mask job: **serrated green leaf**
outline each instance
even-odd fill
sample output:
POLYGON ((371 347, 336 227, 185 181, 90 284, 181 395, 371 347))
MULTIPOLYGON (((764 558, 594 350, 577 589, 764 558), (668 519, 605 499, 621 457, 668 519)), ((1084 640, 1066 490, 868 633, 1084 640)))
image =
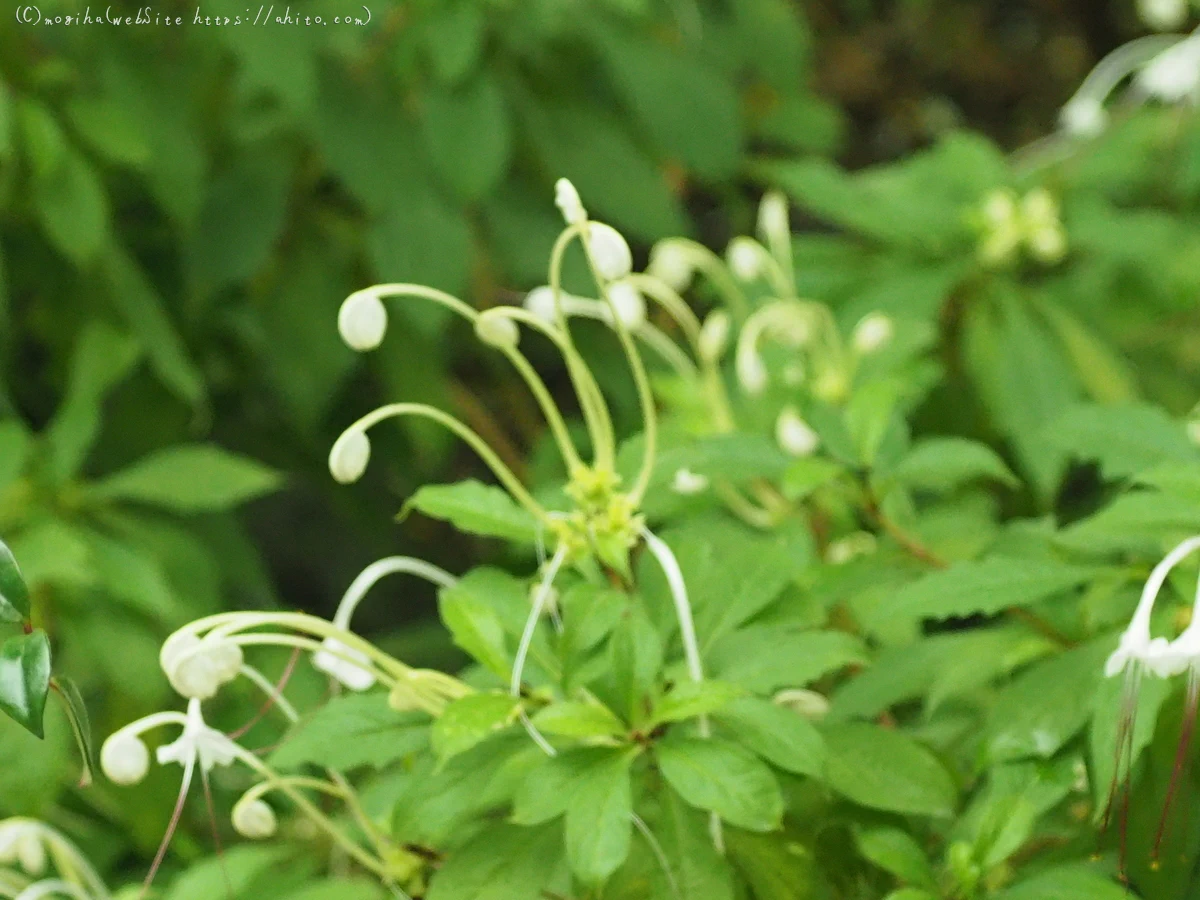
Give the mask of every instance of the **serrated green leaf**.
POLYGON ((274 491, 282 480, 277 472, 255 461, 212 445, 197 444, 174 447, 154 453, 123 470, 94 483, 90 488, 91 496, 100 500, 137 502, 185 514, 226 510, 274 491))
POLYGON ((627 726, 608 708, 596 702, 567 701, 554 703, 544 708, 532 717, 533 724, 541 733, 579 738, 618 737, 628 732, 627 726))
POLYGON ((731 824, 752 831, 769 831, 779 826, 783 812, 783 801, 779 786, 771 770, 751 753, 723 739, 678 738, 671 736, 656 746, 656 757, 661 770, 668 783, 692 806, 713 812, 731 824))
POLYGON ((1161 464, 1172 462, 1200 464, 1200 455, 1189 441, 1183 424, 1174 420, 1158 407, 1143 405, 1104 406, 1090 404, 1073 407, 1046 428, 1046 439, 1074 458, 1083 461, 1098 461, 1105 477, 1111 479, 1128 477, 1161 464))
POLYGON ((468 750, 515 721, 521 700, 507 693, 491 692, 471 695, 450 703, 434 723, 431 734, 431 743, 442 763, 468 750))
POLYGON ((401 518, 414 509, 433 518, 449 521, 458 529, 475 534, 532 544, 536 543, 539 533, 538 523, 529 512, 519 505, 501 488, 471 479, 450 485, 427 485, 419 489, 406 503, 401 518))
POLYGON ((962 438, 930 438, 921 441, 888 473, 889 477, 909 487, 941 491, 950 491, 974 480, 985 478, 993 479, 1013 488, 1019 484, 1017 478, 995 451, 983 444, 962 438))
POLYGON ((957 799, 954 783, 943 765, 921 744, 904 734, 867 723, 850 723, 829 728, 825 735, 829 750, 826 772, 829 784, 848 799, 870 808, 913 815, 944 817, 953 814, 957 799))
POLYGON ((932 573, 901 589, 889 602, 882 614, 890 618, 924 618, 941 619, 981 614, 992 615, 1006 608, 1030 606, 1081 585, 1095 575, 1093 570, 1050 560, 993 557, 980 561, 961 562, 944 571, 932 573))
POLYGON ((734 701, 715 715, 716 721, 726 728, 730 737, 774 765, 789 772, 819 778, 823 777, 827 753, 824 738, 812 723, 796 712, 759 698, 743 698, 734 701))
POLYGON ((563 855, 561 832, 556 828, 529 828, 507 825, 488 827, 450 856, 432 879, 427 896, 428 900, 511 900, 518 897, 537 897, 546 886, 563 855))
POLYGON ((29 591, 16 560, 7 544, 0 540, 0 622, 20 623, 28 619, 31 613, 29 591))
POLYGON ((996 900, 1127 900, 1129 894, 1127 888, 1114 882, 1110 877, 1077 864, 1072 866, 1063 866, 1034 876, 1018 883, 996 894, 996 900))
POLYGON ((714 643, 706 659, 713 677, 738 684, 758 693, 770 693, 785 687, 803 687, 832 672, 849 665, 865 663, 868 658, 862 641, 849 633, 834 631, 805 631, 789 626, 751 625, 731 633, 714 643))
POLYGON ((1200 530, 1200 505, 1195 500, 1166 491, 1134 490, 1121 495, 1097 513, 1066 528, 1056 538, 1062 545, 1095 553, 1110 553, 1120 550, 1157 549, 1162 543, 1200 530))
POLYGON ((677 722, 696 717, 714 714, 746 694, 745 688, 727 682, 707 680, 698 682, 689 680, 679 682, 655 704, 650 721, 651 727, 670 722, 677 722))
POLYGON ((0 646, 0 710, 38 738, 45 736, 43 722, 46 700, 50 685, 51 667, 49 638, 41 629, 29 633, 11 637, 0 646))
POLYGON ((646 712, 642 701, 650 692, 663 665, 663 652, 662 639, 643 609, 639 605, 631 608, 627 616, 615 627, 608 646, 609 673, 615 687, 617 702, 625 705, 617 711, 635 726, 640 724, 646 712))
POLYGON ((574 790, 566 813, 566 849, 572 872, 586 884, 600 884, 625 861, 630 849, 632 825, 632 792, 630 782, 630 767, 635 754, 627 751, 587 768, 573 783, 574 790))
POLYGON ((349 694, 333 698, 294 728, 270 757, 271 766, 280 769, 292 769, 307 763, 345 770, 366 766, 380 768, 406 757, 427 746, 429 733, 428 717, 419 713, 399 713, 389 708, 386 693, 375 692, 363 694, 349 694))

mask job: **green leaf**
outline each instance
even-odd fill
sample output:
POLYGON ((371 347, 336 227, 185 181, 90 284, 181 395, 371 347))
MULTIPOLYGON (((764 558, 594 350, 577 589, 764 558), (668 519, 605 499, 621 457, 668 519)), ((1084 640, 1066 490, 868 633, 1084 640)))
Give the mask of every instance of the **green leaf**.
POLYGON ((783 801, 777 781, 769 768, 748 751, 721 739, 676 738, 672 736, 656 745, 656 755, 659 766, 668 783, 692 806, 714 812, 729 823, 751 831, 771 831, 779 826, 783 812, 783 801))
POLYGON ((471 0, 452 0, 434 7, 426 20, 423 36, 426 51, 435 74, 444 84, 455 84, 473 69, 482 51, 487 25, 484 10, 471 0))
POLYGON ((746 694, 745 688, 726 682, 707 680, 699 682, 689 680, 679 682, 655 704, 650 721, 650 727, 670 722, 678 722, 715 713, 746 694))
POLYGON ((909 833, 899 828, 884 826, 857 831, 855 835, 859 851, 866 859, 897 877, 901 882, 931 888, 935 886, 933 871, 928 859, 918 843, 909 833))
POLYGON ((333 878, 307 885, 299 890, 286 894, 285 900, 383 900, 387 895, 384 889, 378 882, 366 876, 333 878))
POLYGON ((564 751, 553 757, 542 757, 537 765, 530 770, 514 793, 512 822, 522 825, 539 825, 563 815, 572 803, 578 783, 592 770, 606 767, 611 762, 626 755, 628 750, 605 747, 576 747, 564 751))
POLYGON ((1091 398, 1101 403, 1129 403, 1135 400, 1139 393, 1135 374, 1128 363, 1098 338, 1056 298, 1048 298, 1038 309, 1056 334, 1084 387, 1091 398))
POLYGON ((0 710, 38 738, 45 736, 43 722, 46 700, 50 685, 51 664, 49 640, 45 632, 40 630, 12 637, 0 645, 0 710))
POLYGON ((26 621, 31 613, 30 601, 28 589, 16 560, 7 544, 0 540, 0 622, 20 623, 26 621))
POLYGON ((1043 559, 992 557, 981 561, 960 562, 946 570, 932 573, 902 588, 890 601, 884 614, 889 618, 919 619, 923 618, 942 619, 980 614, 990 615, 1011 607, 1027 607, 1079 586, 1094 576, 1094 570, 1043 559))
POLYGON ((554 703, 544 708, 531 718, 536 728, 543 733, 577 738, 618 737, 624 735, 628 730, 627 726, 608 708, 597 702, 566 701, 554 703))
POLYGON ((276 490, 282 480, 278 473, 255 461, 215 446, 216 445, 179 445, 154 453, 129 467, 92 485, 89 492, 98 499, 138 502, 185 514, 227 510, 276 490))
POLYGON ((743 698, 734 701, 715 715, 716 721, 727 729, 730 737, 772 764, 792 773, 820 778, 824 776, 826 749, 824 738, 811 722, 796 712, 760 698, 743 698))
POLYGON ((94 772, 98 770, 97 759, 87 707, 77 686, 73 680, 64 676, 56 676, 51 679, 50 686, 61 699, 82 759, 82 772, 79 782, 79 787, 87 787, 92 784, 94 772))
POLYGON ((422 486, 407 502, 401 513, 401 519, 414 509, 433 518, 449 521, 460 530, 475 534, 532 544, 536 543, 539 533, 537 521, 529 512, 518 504, 501 488, 469 479, 455 484, 422 486))
POLYGON ((656 680, 663 663, 663 649, 661 637, 641 606, 632 606, 628 615, 615 627, 608 646, 609 672, 615 687, 618 701, 625 706, 617 711, 636 726, 644 716, 643 698, 649 693, 656 680))
POLYGON ((511 674, 512 656, 507 647, 504 627, 491 601, 492 591, 488 589, 488 575, 474 570, 455 584, 442 590, 439 595, 439 607, 441 619, 453 637, 454 643, 498 677, 506 680, 511 674))
POLYGON ((366 766, 378 769, 404 758, 428 746, 428 718, 422 714, 396 712, 389 707, 386 693, 374 692, 362 694, 349 694, 333 698, 309 717, 301 721, 271 755, 270 764, 277 769, 290 769, 309 764, 345 770, 366 766))
POLYGON ((791 463, 782 479, 781 489, 785 497, 793 502, 805 499, 817 490, 829 484, 846 471, 844 466, 831 460, 816 456, 799 458, 791 463))
POLYGON ((1011 487, 1019 486, 1019 481, 995 451, 983 444, 962 438, 950 437, 946 438, 931 438, 920 441, 887 476, 908 487, 939 491, 950 491, 977 479, 989 478, 1011 487))
POLYGON ((601 883, 621 865, 629 854, 631 839, 632 794, 630 782, 630 765, 636 753, 627 751, 588 768, 575 780, 566 815, 566 849, 572 872, 585 883, 592 885, 601 883))
POLYGON ((1084 865, 1062 866, 1034 876, 1008 888, 995 895, 995 900, 1127 900, 1129 893, 1127 888, 1117 884, 1109 877, 1088 869, 1084 865))
POLYGON ((731 830, 727 836, 728 853, 733 863, 752 890, 755 900, 794 900, 798 898, 832 897, 829 887, 824 884, 815 858, 808 848, 779 834, 753 834, 731 830))
POLYGON ((628 106, 664 157, 678 161, 702 178, 718 179, 730 176, 737 167, 741 154, 742 132, 739 102, 733 85, 714 68, 701 65, 694 57, 680 52, 671 46, 646 40, 636 35, 597 28, 598 43, 613 80, 628 106), (698 122, 705 123, 703 128, 695 127, 698 122))
POLYGON ((279 847, 243 845, 228 848, 224 853, 191 865, 184 875, 180 876, 163 895, 164 900, 212 900, 228 889, 244 896, 252 896, 251 888, 259 885, 286 856, 286 851, 279 847))
POLYGON ((424 97, 423 134, 430 158, 439 175, 463 201, 477 201, 490 192, 502 178, 509 164, 512 150, 511 122, 503 93, 492 76, 484 71, 465 84, 449 89, 431 88, 424 97))
POLYGON ((1164 463, 1178 462, 1196 465, 1200 460, 1195 447, 1189 442, 1184 425, 1174 420, 1160 408, 1144 405, 1102 406, 1092 404, 1073 407, 1046 428, 1045 438, 1073 458, 1084 461, 1099 461, 1104 477, 1111 479, 1126 478, 1164 463))
POLYGON ((78 338, 73 356, 70 379, 65 399, 59 408, 46 433, 47 448, 50 454, 51 471, 56 480, 63 481, 78 474, 101 428, 101 404, 107 394, 128 376, 140 355, 140 350, 130 338, 99 322, 91 322, 78 338))
POLYGON ((826 772, 829 785, 855 803, 875 809, 913 815, 944 817, 953 814, 957 798, 954 783, 944 766, 922 745, 902 733, 866 723, 850 723, 829 728, 825 733, 829 751, 826 772))
POLYGON ((108 197, 94 169, 85 157, 73 148, 64 144, 58 161, 51 170, 39 174, 36 166, 32 189, 33 206, 47 235, 62 254, 78 267, 82 268, 93 262, 108 239, 110 213, 108 197))
POLYGON ((464 846, 451 855, 432 878, 426 900, 512 900, 519 897, 537 898, 546 887, 563 855, 561 834, 558 828, 525 828, 517 826, 502 825, 486 828, 464 846))
MULTIPOLYGON (((655 832, 663 845, 681 900, 733 900, 732 871, 713 845, 707 816, 692 808, 674 791, 663 791, 662 810, 657 822, 655 832)), ((663 879, 663 890, 651 896, 670 896, 670 885, 663 879)))
POLYGON ((847 666, 868 662, 866 650, 860 639, 847 633, 838 631, 804 631, 791 626, 751 625, 731 633, 714 643, 707 657, 707 663, 713 676, 745 687, 757 693, 771 693, 782 688, 805 686, 829 673, 847 666))
POLYGON ((1200 529, 1200 503, 1189 497, 1166 491, 1133 490, 1125 493, 1095 514, 1066 528, 1057 537, 1059 544, 1093 553, 1109 553, 1121 550, 1158 550, 1163 543, 1200 529))
POLYGON ((0 421, 0 494, 4 493, 23 473, 31 457, 34 444, 32 437, 22 423, 16 420, 0 421))
POLYGON ((471 695, 450 703, 434 724, 431 735, 432 748, 443 763, 455 756, 470 749, 491 735, 515 721, 521 700, 507 693, 491 692, 471 695))
POLYGON ((985 732, 985 744, 989 759, 994 762, 1031 757, 1050 757, 1083 728, 1091 716, 1095 695, 1103 674, 1103 662, 1112 648, 1110 640, 1101 640, 1071 650, 1037 664, 1025 671, 998 695, 990 711, 985 732))
POLYGON ((1092 787, 1096 813, 1102 816, 1114 776, 1118 752, 1122 754, 1122 765, 1134 770, 1143 752, 1152 742, 1163 706, 1172 694, 1173 686, 1170 681, 1157 678, 1144 678, 1138 687, 1132 734, 1125 739, 1129 742, 1123 747, 1118 747, 1118 734, 1125 712, 1126 685, 1124 678, 1106 678, 1101 681, 1096 692, 1089 737, 1091 764, 1090 783, 1092 787))

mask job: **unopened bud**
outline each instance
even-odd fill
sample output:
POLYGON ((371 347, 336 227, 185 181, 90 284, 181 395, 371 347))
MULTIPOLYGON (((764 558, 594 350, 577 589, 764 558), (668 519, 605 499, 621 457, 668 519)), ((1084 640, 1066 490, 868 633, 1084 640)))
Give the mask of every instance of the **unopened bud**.
POLYGON ((343 303, 339 312, 338 323, 339 331, 345 343, 353 349, 362 352, 372 350, 379 346, 386 332, 388 318, 383 302, 372 292, 356 292, 348 297, 343 303))

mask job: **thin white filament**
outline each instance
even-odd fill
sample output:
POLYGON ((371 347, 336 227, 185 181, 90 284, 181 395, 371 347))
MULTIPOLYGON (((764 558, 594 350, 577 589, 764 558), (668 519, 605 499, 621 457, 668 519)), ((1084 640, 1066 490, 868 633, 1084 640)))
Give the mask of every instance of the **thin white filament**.
POLYGON ((397 556, 376 561, 363 570, 352 583, 341 600, 333 620, 334 625, 344 630, 349 630, 349 622, 357 608, 368 592, 381 580, 391 574, 411 574, 422 578, 442 588, 450 588, 458 582, 455 577, 441 568, 422 560, 411 557, 397 556))
MULTIPOLYGON (((543 610, 548 600, 556 577, 566 558, 567 548, 563 544, 555 552, 534 595, 531 611, 525 625, 514 662, 510 686, 510 692, 513 697, 520 697, 523 669, 543 610)), ((521 721, 530 736, 547 755, 556 756, 554 749, 537 730, 522 711, 521 721)))

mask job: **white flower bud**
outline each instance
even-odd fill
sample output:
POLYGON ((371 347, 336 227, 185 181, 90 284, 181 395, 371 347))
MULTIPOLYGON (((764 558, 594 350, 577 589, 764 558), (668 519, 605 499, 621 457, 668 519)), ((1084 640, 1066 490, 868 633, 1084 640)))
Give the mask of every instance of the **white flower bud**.
POLYGON ((1017 198, 1011 190, 1005 189, 997 189, 989 194, 984 201, 982 209, 984 219, 986 224, 994 228, 1008 225, 1015 222, 1018 212, 1017 198))
POLYGON ((786 689, 778 692, 774 697, 773 702, 778 705, 787 708, 808 719, 822 719, 828 713, 830 706, 828 699, 824 696, 814 691, 803 689, 786 689))
POLYGON ((354 350, 362 352, 373 350, 380 345, 386 332, 388 321, 387 313, 383 303, 374 293, 359 291, 349 296, 343 303, 340 309, 338 319, 339 333, 346 344, 354 350))
POLYGON ((576 225, 585 221, 588 215, 582 204, 579 194, 571 181, 566 178, 559 178, 555 185, 555 203, 561 212, 567 225, 576 225))
POLYGON ((359 650, 349 647, 334 637, 326 637, 322 643, 323 649, 315 653, 312 660, 314 667, 330 676, 347 688, 357 692, 365 691, 374 686, 377 680, 368 656, 359 650))
POLYGON ((11 865, 15 863, 29 875, 36 878, 43 874, 46 868, 47 856, 38 825, 27 821, 15 820, 0 825, 0 865, 11 865))
POLYGON ((329 457, 329 469, 334 479, 341 484, 351 484, 359 480, 365 471, 370 459, 371 451, 370 439, 362 429, 352 428, 342 434, 334 444, 329 457))
POLYGON ((710 313, 706 318, 701 328, 698 340, 698 349, 702 358, 709 362, 715 362, 722 358, 728 347, 732 327, 729 315, 722 310, 717 310, 710 313))
POLYGON ((698 494, 706 490, 709 485, 709 478, 685 468, 681 468, 675 472, 672 484, 672 489, 675 493, 686 496, 698 494))
MULTIPOLYGON (((641 292, 627 282, 621 281, 608 285, 607 295, 617 316, 627 329, 635 330, 645 323, 647 316, 646 304, 641 292)), ((606 306, 606 310, 611 316, 611 311, 606 306)))
POLYGON ((820 443, 820 438, 816 431, 804 421, 794 407, 786 407, 779 416, 776 423, 776 438, 779 445, 784 451, 793 456, 810 456, 816 451, 820 443))
POLYGON ((1066 256, 1067 248, 1066 235, 1061 226, 1054 224, 1043 226, 1034 230, 1028 235, 1027 240, 1030 251, 1034 258, 1045 264, 1050 265, 1060 262, 1066 256))
POLYGON ((751 348, 745 352, 739 352, 735 361, 735 369, 737 380, 745 392, 752 395, 761 394, 765 389, 769 380, 768 372, 763 357, 751 348))
POLYGON ((150 759, 149 751, 145 743, 138 737, 128 732, 118 731, 107 739, 102 747, 100 758, 101 769, 109 780, 121 786, 128 786, 141 782, 148 772, 150 759))
POLYGON ((591 223, 588 227, 588 249, 598 274, 607 281, 616 281, 630 274, 632 267, 632 256, 629 246, 621 234, 615 229, 605 223, 591 223))
POLYGON ((669 239, 656 244, 652 250, 647 273, 661 280, 676 292, 682 292, 689 287, 694 277, 695 271, 691 256, 685 247, 669 239))
POLYGON ((212 637, 201 639, 191 632, 183 631, 172 635, 164 644, 160 657, 161 665, 173 688, 185 698, 203 700, 214 696, 222 686, 237 677, 244 660, 241 647, 230 640, 212 637))
POLYGON ((762 261, 763 248, 753 239, 746 237, 737 237, 732 240, 727 250, 727 261, 733 274, 742 281, 749 282, 758 278, 762 271, 762 261))
POLYGON ((1060 111, 1060 125, 1064 131, 1073 136, 1086 139, 1097 137, 1104 131, 1108 124, 1108 114, 1101 101, 1092 97, 1081 97, 1069 101, 1060 111))
POLYGON ((777 191, 771 191, 764 195, 759 206, 758 217, 758 232, 766 241, 781 235, 786 238, 790 233, 790 225, 788 215, 788 206, 785 197, 777 191))
POLYGON ((1139 16, 1144 24, 1150 29, 1162 32, 1178 30, 1186 21, 1188 17, 1188 5, 1186 0, 1138 0, 1137 8, 1139 16))
POLYGON ((1136 86, 1147 95, 1167 103, 1175 103, 1188 99, 1194 99, 1200 86, 1200 38, 1194 36, 1175 45, 1156 56, 1136 77, 1136 86))
POLYGON ((875 352, 890 342, 894 334, 894 326, 890 317, 881 313, 872 313, 863 318, 854 329, 852 340, 855 350, 861 355, 867 355, 875 352))
POLYGON ((526 296, 523 303, 524 308, 535 317, 547 323, 554 323, 556 318, 556 312, 554 292, 549 286, 541 286, 529 292, 526 296))
POLYGON ((475 321, 475 331, 481 342, 498 349, 515 349, 519 343, 520 333, 517 324, 510 318, 498 310, 488 310, 480 314, 475 321))
POLYGON ((234 829, 243 837, 253 840, 262 840, 273 836, 277 829, 277 818, 272 808, 262 799, 243 799, 234 806, 231 818, 234 829))
POLYGON ((826 551, 826 561, 835 565, 843 565, 858 557, 874 553, 877 548, 877 541, 873 534, 866 532, 856 532, 830 544, 826 551))

